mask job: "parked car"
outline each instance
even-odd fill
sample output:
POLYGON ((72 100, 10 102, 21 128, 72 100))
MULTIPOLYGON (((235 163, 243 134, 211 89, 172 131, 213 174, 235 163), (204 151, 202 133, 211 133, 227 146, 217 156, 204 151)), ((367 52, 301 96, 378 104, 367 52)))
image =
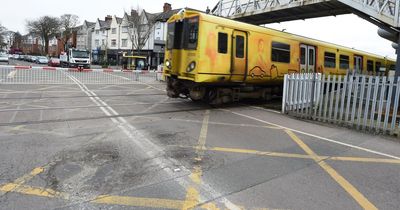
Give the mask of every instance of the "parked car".
POLYGON ((35 62, 39 64, 48 64, 49 61, 47 57, 43 56, 38 56, 37 58, 36 56, 36 61, 35 62))
POLYGON ((50 58, 48 64, 50 66, 55 67, 59 67, 60 65, 60 59, 56 58, 50 58))
POLYGON ((30 61, 30 56, 28 55, 21 55, 22 59, 22 60, 26 61, 30 61))
POLYGON ((9 59, 7 54, 0 54, 0 62, 3 62, 9 64, 9 59))
POLYGON ((30 56, 30 62, 36 62, 37 58, 36 56, 30 56))

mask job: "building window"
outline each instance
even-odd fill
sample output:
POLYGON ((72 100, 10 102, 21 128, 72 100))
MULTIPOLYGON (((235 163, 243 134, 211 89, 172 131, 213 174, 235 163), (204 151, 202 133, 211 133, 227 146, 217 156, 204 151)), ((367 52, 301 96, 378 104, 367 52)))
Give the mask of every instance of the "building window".
POLYGON ((244 38, 245 37, 237 35, 239 36, 236 36, 236 57, 239 58, 244 58, 244 49, 245 47, 244 38))
POLYGON ((96 35, 98 35, 99 34, 99 30, 95 30, 96 35))
POLYGON ((128 43, 128 40, 126 39, 122 39, 122 47, 127 47, 128 43))
POLYGON ((227 53, 228 39, 228 35, 225 33, 218 33, 218 53, 222 53, 226 54, 227 53))
POLYGON ((349 56, 345 55, 340 55, 340 69, 349 69, 349 56))
POLYGON ((121 30, 122 30, 122 33, 128 33, 128 26, 123 26, 121 30))
POLYGON ((99 45, 99 40, 97 38, 95 41, 95 46, 98 47, 99 45))
POLYGON ((156 29, 161 29, 161 23, 159 22, 157 22, 156 27, 156 29))
POLYGON ((272 42, 272 51, 271 56, 272 61, 280 62, 285 63, 290 63, 290 45, 283 43, 276 42, 272 42))
POLYGON ((106 33, 106 32, 103 28, 102 33, 104 36, 106 33))
POLYGON ((335 53, 325 52, 324 57, 325 58, 324 62, 324 66, 327 68, 336 68, 336 55, 335 53))
POLYGON ((106 40, 102 39, 102 45, 105 45, 105 41, 106 40))
POLYGON ((116 34, 116 28, 112 28, 112 34, 116 34))
POLYGON ((111 45, 112 47, 116 47, 116 39, 112 39, 111 41, 111 45))
POLYGON ((371 60, 367 60, 367 71, 374 71, 374 62, 371 60))

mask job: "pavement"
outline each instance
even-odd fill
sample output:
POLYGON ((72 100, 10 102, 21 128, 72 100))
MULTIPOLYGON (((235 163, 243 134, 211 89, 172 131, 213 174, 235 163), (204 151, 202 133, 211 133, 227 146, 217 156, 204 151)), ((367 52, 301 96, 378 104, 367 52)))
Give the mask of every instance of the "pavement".
POLYGON ((255 104, 239 103, 216 107, 181 99, 171 99, 166 96, 164 82, 133 82, 125 84, 87 84, 76 78, 73 84, 0 84, 0 209, 315 209, 397 209, 400 205, 400 145, 396 138, 368 134, 337 127, 298 120, 255 104))

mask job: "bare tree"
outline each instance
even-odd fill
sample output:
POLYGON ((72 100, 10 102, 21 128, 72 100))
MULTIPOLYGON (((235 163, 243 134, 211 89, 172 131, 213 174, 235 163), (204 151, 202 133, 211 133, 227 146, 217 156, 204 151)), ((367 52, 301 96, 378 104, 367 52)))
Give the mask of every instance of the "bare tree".
POLYGON ((2 49, 5 45, 6 47, 5 37, 5 33, 7 29, 0 24, 0 49, 2 49))
POLYGON ((22 47, 22 36, 18 31, 13 34, 12 42, 11 44, 12 48, 21 49, 22 47))
POLYGON ((41 37, 44 42, 45 46, 45 53, 48 54, 49 42, 50 37, 54 36, 58 33, 59 33, 60 26, 60 22, 58 18, 49 16, 43 16, 35 20, 29 21, 28 20, 26 26, 28 30, 28 31, 41 37))
POLYGON ((129 26, 128 32, 130 40, 132 43, 132 51, 137 51, 137 54, 140 54, 141 49, 142 50, 150 36, 155 23, 155 17, 153 14, 147 13, 143 10, 141 10, 138 6, 137 9, 131 11, 131 15, 129 16, 128 17, 128 28, 129 26))
POLYGON ((60 25, 62 33, 62 38, 64 46, 65 51, 68 47, 67 45, 70 38, 71 38, 74 31, 79 21, 79 17, 77 15, 69 14, 65 14, 60 17, 60 25))

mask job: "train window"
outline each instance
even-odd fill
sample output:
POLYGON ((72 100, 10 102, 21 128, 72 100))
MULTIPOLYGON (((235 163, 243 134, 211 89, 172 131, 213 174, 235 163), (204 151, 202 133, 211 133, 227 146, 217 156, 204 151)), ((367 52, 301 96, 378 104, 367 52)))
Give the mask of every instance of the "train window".
POLYGON ((309 52, 308 57, 309 55, 309 61, 308 65, 309 65, 313 66, 315 62, 314 55, 315 55, 314 50, 315 49, 309 48, 309 52))
POLYGON ((349 56, 345 55, 340 55, 340 69, 349 69, 349 56))
POLYGON ((325 58, 324 62, 324 66, 327 68, 336 68, 336 55, 335 53, 325 52, 324 57, 325 58))
POLYGON ((367 71, 374 71, 374 62, 371 60, 367 60, 367 71))
POLYGON ((198 17, 193 17, 195 18, 186 19, 185 22, 185 35, 184 48, 187 49, 196 49, 197 47, 198 35, 198 31, 199 21, 198 17))
POLYGON ((306 49, 303 47, 301 47, 300 50, 301 50, 300 57, 300 63, 303 65, 307 64, 306 63, 306 59, 305 58, 306 54, 305 56, 306 52, 306 49))
POLYGON ((237 35, 239 36, 236 36, 236 57, 239 58, 244 58, 244 38, 245 37, 237 35))
POLYGON ((225 33, 223 33, 219 32, 218 35, 218 53, 222 53, 226 54, 227 53, 228 45, 228 35, 225 33))
POLYGON ((380 71, 381 65, 382 67, 381 62, 376 62, 375 65, 375 71, 380 71))
POLYGON ((167 49, 169 50, 173 49, 174 45, 174 39, 175 27, 175 23, 173 22, 174 23, 169 23, 168 26, 168 30, 167 35, 168 33, 167 40, 167 49))
POLYGON ((272 42, 272 48, 271 57, 272 61, 287 63, 290 63, 290 45, 283 43, 276 42, 272 42))

